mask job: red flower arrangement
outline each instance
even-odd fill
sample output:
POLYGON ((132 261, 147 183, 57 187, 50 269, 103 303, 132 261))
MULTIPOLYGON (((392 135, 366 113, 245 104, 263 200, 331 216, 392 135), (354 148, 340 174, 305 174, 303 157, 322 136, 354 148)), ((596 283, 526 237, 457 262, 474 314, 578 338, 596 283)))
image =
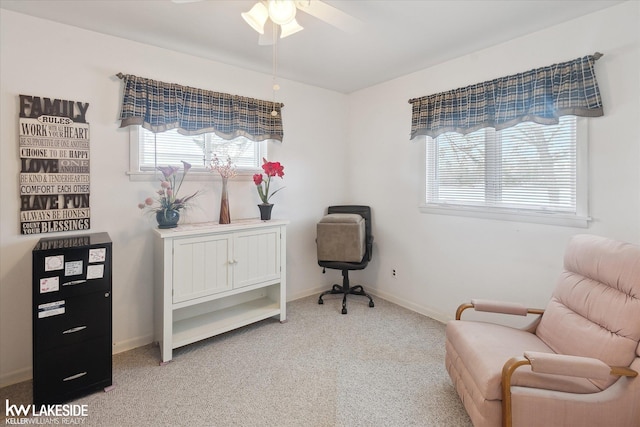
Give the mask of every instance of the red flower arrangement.
POLYGON ((269 195, 271 178, 275 176, 282 178, 284 175, 284 167, 278 162, 268 162, 264 157, 262 168, 264 170, 263 174, 253 174, 253 180, 257 188, 258 193, 261 200, 265 204, 269 203, 269 199, 284 187, 278 189, 269 195))

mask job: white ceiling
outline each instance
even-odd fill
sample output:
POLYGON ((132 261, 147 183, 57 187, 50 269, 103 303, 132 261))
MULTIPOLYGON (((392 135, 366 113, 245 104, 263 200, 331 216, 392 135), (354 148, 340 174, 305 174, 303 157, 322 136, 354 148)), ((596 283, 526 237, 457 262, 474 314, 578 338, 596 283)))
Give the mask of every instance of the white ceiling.
MULTIPOLYGON (((327 1, 329 4, 361 20, 364 24, 356 34, 349 34, 303 12, 298 12, 297 20, 306 29, 278 42, 277 76, 344 93, 348 93, 422 69, 622 2, 622 0, 530 0, 467 1, 447 0, 327 1)), ((215 0, 179 4, 168 0, 141 1, 131 0, 53 0, 21 1, 0 0, 0 8, 14 11, 74 26, 198 56, 265 73, 272 73, 272 46, 258 46, 258 34, 242 20, 240 13, 251 8, 255 0, 215 0)))

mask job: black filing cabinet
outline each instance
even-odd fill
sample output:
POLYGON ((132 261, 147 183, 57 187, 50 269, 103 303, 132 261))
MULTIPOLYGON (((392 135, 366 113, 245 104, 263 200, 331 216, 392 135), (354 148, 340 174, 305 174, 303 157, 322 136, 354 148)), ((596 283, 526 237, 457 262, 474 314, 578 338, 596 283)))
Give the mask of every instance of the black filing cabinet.
POLYGON ((112 385, 112 243, 107 233, 94 233, 60 238, 42 238, 32 251, 33 339, 33 396, 35 405, 60 403, 112 385))

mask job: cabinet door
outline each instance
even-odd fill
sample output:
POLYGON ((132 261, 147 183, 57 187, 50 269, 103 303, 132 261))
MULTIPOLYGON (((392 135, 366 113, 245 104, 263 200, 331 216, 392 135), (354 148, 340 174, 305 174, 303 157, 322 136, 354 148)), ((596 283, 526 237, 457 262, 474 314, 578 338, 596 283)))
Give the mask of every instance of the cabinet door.
POLYGON ((277 227, 266 229, 249 231, 236 233, 234 239, 234 288, 242 287, 269 281, 280 279, 280 229, 277 227))
POLYGON ((209 236, 179 239, 175 239, 173 245, 173 304, 210 295, 232 289, 232 285, 230 265, 232 260, 230 250, 232 241, 229 235, 214 236, 209 236))

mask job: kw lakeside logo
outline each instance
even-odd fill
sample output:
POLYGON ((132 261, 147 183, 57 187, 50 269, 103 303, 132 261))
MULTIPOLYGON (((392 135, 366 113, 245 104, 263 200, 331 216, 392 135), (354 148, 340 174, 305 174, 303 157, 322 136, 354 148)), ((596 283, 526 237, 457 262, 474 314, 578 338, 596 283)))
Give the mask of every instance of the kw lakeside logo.
POLYGON ((5 425, 75 425, 84 424, 85 420, 88 415, 88 405, 84 404, 61 404, 43 405, 39 406, 31 404, 23 405, 11 404, 7 398, 5 401, 5 425))

